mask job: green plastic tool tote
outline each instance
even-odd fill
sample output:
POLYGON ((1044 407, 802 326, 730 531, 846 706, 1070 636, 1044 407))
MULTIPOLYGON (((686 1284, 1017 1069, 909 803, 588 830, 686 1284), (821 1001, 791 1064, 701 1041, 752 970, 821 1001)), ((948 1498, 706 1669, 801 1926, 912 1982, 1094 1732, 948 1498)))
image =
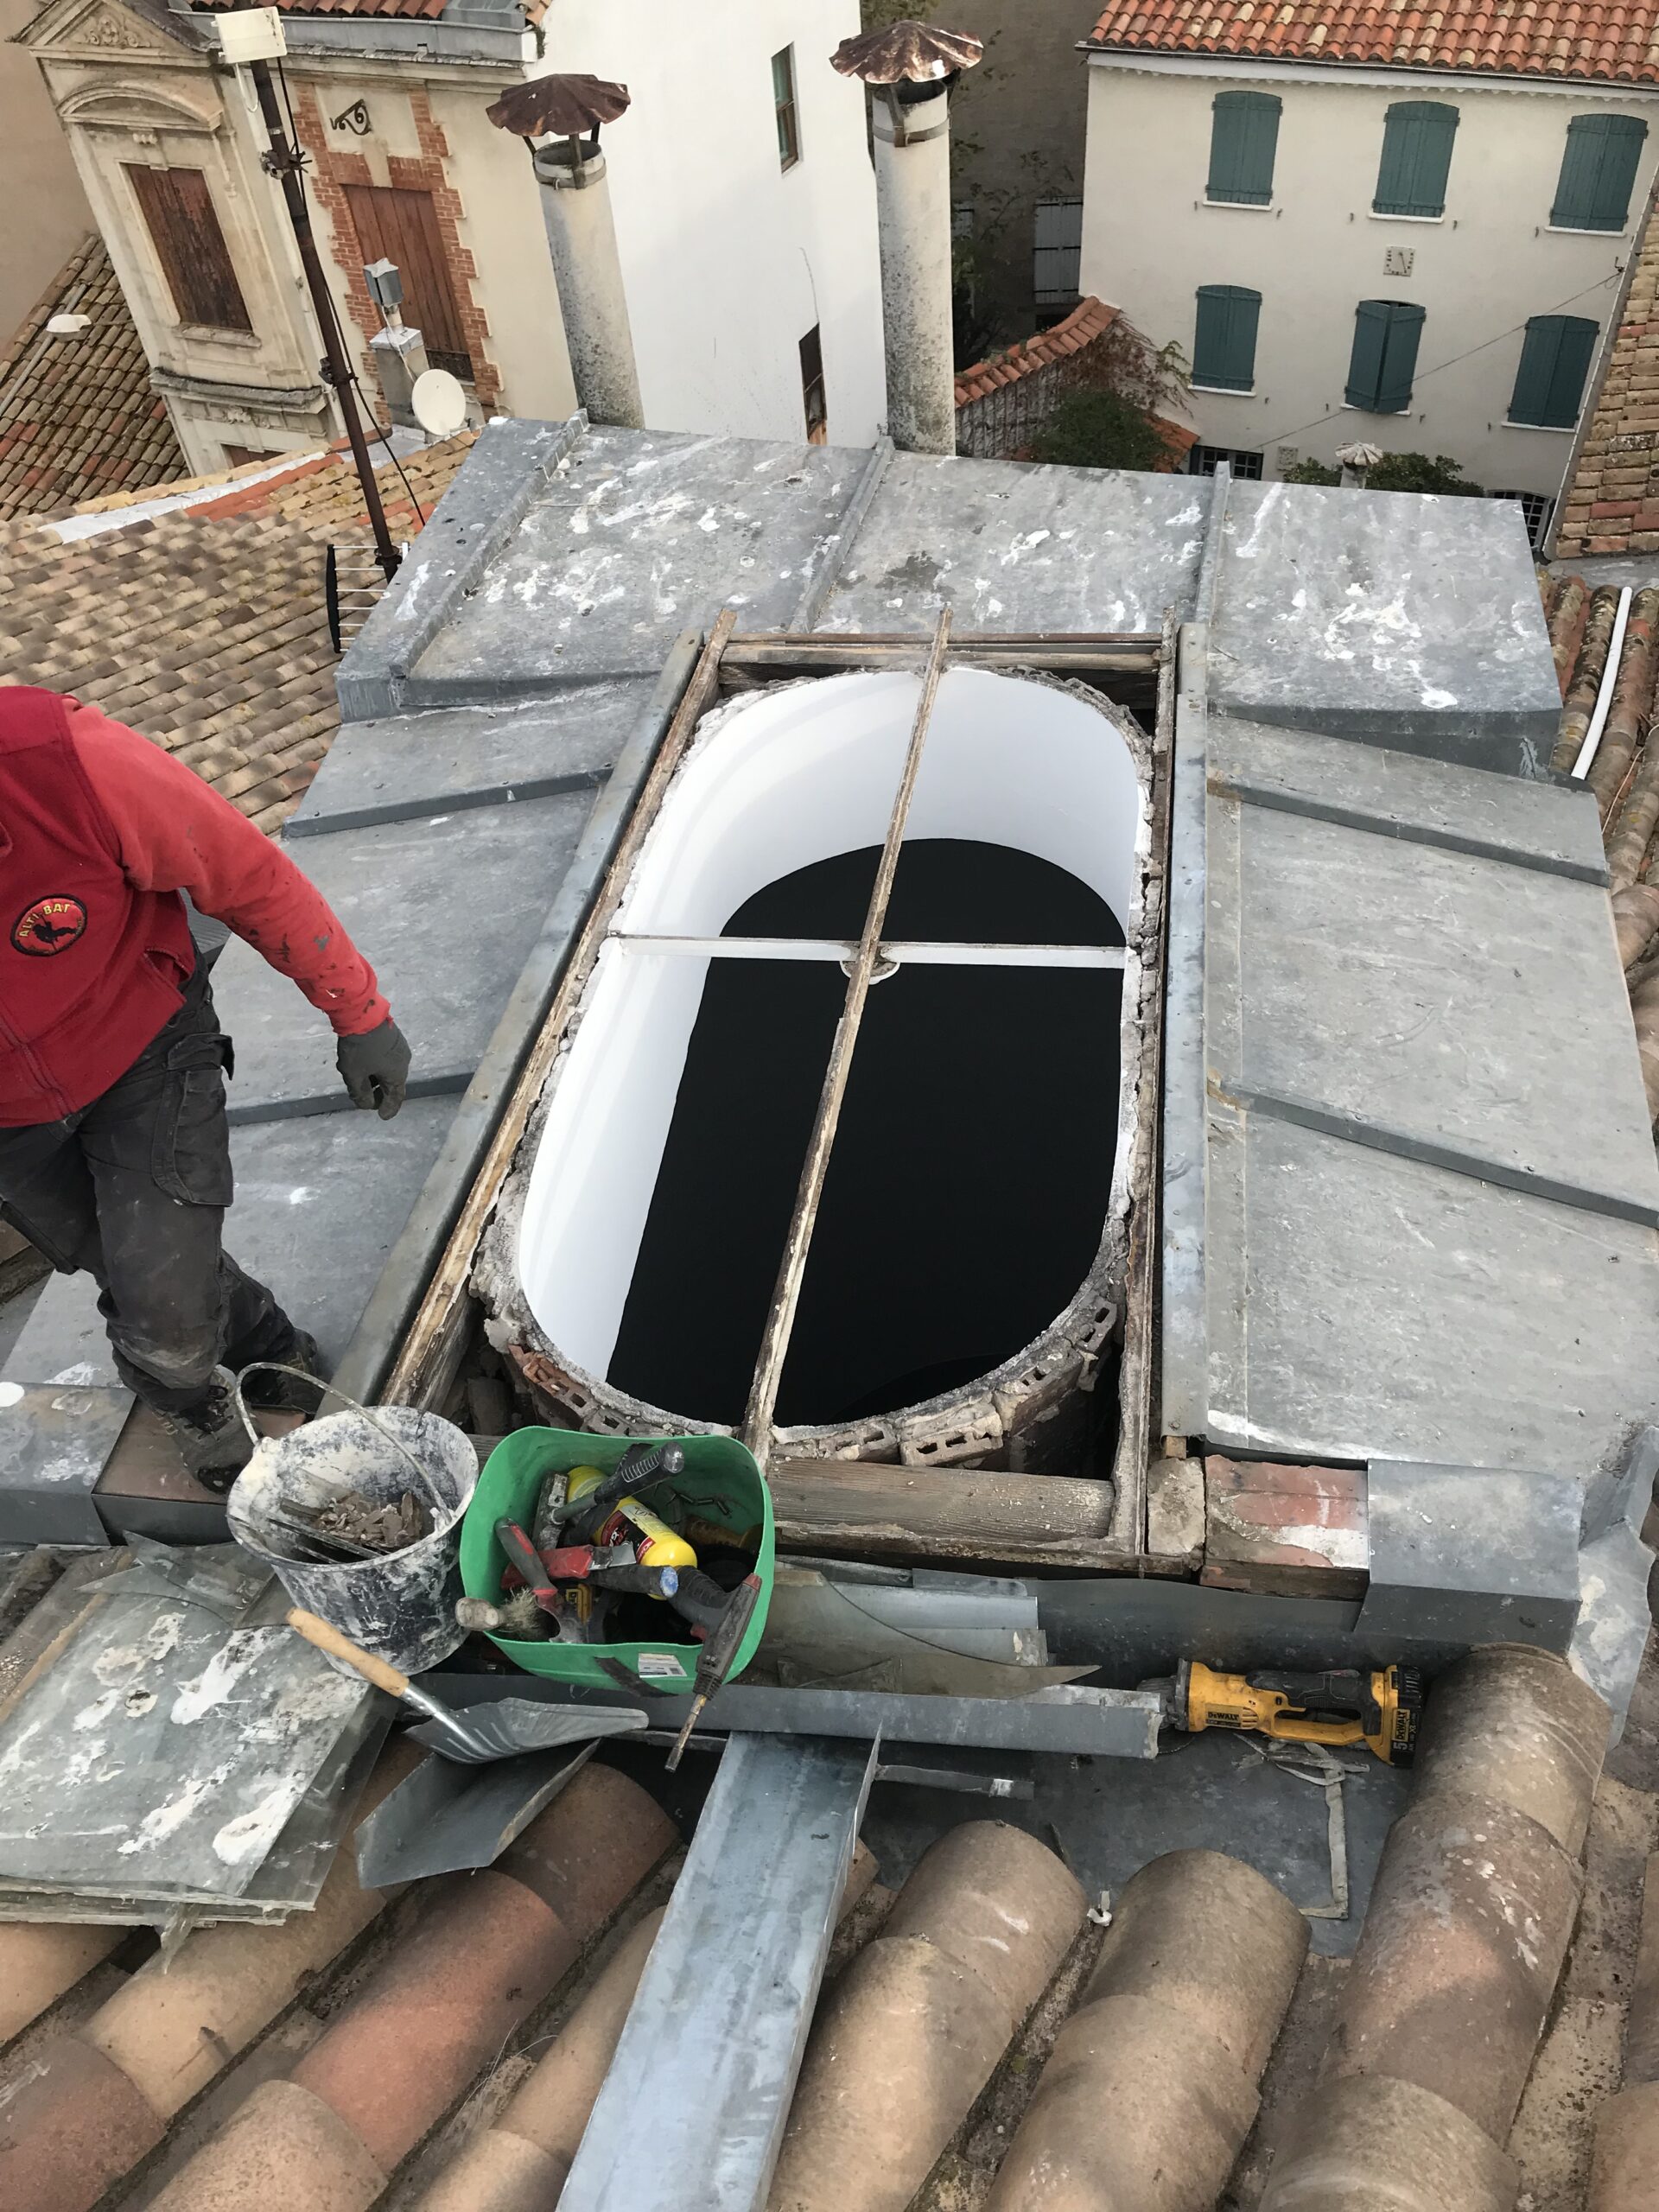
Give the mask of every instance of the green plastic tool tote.
MULTIPOLYGON (((504 1438, 480 1473, 462 1528, 460 1564, 467 1596, 499 1602, 507 1560, 494 1534, 497 1522, 506 1517, 529 1530, 541 1485, 548 1473, 590 1465, 609 1473, 632 1442, 677 1442, 686 1454, 682 1474, 652 1488, 644 1502, 677 1528, 688 1520, 705 1521, 729 1532, 734 1541, 760 1531, 754 1571, 761 1581, 761 1595, 728 1679, 737 1677, 752 1659, 764 1631, 774 1577, 775 1535, 770 1491, 751 1452, 734 1438, 708 1435, 636 1440, 531 1427, 504 1438)), ((649 1643, 578 1644, 491 1636, 490 1639, 515 1665, 532 1674, 588 1687, 615 1688, 599 1662, 610 1659, 658 1691, 691 1693, 700 1646, 684 1638, 687 1625, 667 1603, 661 1604, 663 1636, 649 1643)))

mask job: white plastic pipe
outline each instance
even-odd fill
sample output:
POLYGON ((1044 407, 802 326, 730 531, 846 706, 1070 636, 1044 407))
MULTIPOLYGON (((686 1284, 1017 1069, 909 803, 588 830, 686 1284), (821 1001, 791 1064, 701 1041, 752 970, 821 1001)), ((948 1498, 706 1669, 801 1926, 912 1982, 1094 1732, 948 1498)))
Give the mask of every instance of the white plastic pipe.
POLYGON ((1622 660, 1626 627, 1633 594, 1631 586, 1623 587, 1610 640, 1607 658, 1592 715, 1580 752, 1571 772, 1573 780, 1586 779, 1596 755, 1614 694, 1622 660))

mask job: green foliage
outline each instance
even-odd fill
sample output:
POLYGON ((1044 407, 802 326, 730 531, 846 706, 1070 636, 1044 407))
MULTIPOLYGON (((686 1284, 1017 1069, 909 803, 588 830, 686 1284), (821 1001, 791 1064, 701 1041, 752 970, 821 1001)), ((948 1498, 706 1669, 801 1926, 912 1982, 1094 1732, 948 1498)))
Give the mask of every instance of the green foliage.
POLYGON ((1299 462, 1283 471, 1282 480, 1289 483, 1325 486, 1335 486, 1340 482, 1340 470, 1334 467, 1328 467, 1311 458, 1299 462))
POLYGON ((1418 452, 1389 453, 1366 474, 1367 489, 1447 495, 1484 496, 1483 487, 1464 478, 1459 463, 1445 454, 1431 457, 1418 452))
POLYGON ((1147 471, 1166 464, 1170 457, 1166 438, 1144 407, 1121 391, 1105 388, 1076 390, 1058 402, 1032 444, 1033 457, 1039 461, 1074 467, 1147 471))

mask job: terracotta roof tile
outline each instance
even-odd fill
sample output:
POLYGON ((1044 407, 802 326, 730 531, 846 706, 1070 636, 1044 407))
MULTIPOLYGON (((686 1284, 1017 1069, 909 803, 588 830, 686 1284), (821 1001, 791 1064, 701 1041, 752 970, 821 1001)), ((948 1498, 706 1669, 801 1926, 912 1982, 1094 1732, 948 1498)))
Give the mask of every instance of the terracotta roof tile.
POLYGON ((1090 296, 1082 301, 1061 322, 1009 348, 1005 354, 957 372, 955 383, 955 404, 959 409, 991 391, 1013 383, 1052 361, 1076 353, 1109 327, 1118 319, 1119 309, 1090 296))
MULTIPOLYGON (((334 654, 325 608, 326 547, 335 546, 343 630, 351 636, 382 590, 356 477, 346 456, 321 450, 296 457, 295 468, 251 485, 226 475, 226 498, 155 515, 68 543, 35 519, 0 520, 0 683, 37 683, 88 699, 174 753, 269 831, 287 817, 326 753, 339 724, 334 654)), ((410 537, 421 528, 409 496, 429 515, 474 442, 471 431, 429 448, 377 473, 394 536, 410 537)))
MULTIPOLYGON (((391 16, 418 19, 435 19, 442 15, 448 0, 274 0, 274 3, 284 13, 309 16, 340 15, 391 16)), ((234 6, 245 4, 245 0, 194 0, 197 12, 223 12, 234 6)))
POLYGON ((148 490, 185 476, 186 466, 161 397, 153 391, 142 346, 102 241, 95 237, 79 248, 25 321, 0 363, 0 518, 60 512, 81 499, 124 486, 148 490), (91 327, 76 336, 53 336, 44 328, 49 319, 64 312, 86 315, 91 327))
POLYGON ((1443 8, 1419 9, 1392 0, 1115 0, 1100 16, 1088 43, 1099 48, 1445 69, 1615 84, 1659 84, 1659 0, 1453 0, 1443 8))

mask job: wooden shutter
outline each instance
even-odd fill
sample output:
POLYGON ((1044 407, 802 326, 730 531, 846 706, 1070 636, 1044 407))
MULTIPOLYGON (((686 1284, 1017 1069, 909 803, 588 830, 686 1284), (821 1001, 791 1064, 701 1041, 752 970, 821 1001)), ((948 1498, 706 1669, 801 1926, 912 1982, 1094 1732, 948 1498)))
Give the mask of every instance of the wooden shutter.
POLYGON ((1510 421, 1541 427, 1571 429, 1575 425, 1599 327, 1586 318, 1542 315, 1529 320, 1509 413, 1510 421))
POLYGON ((1382 214, 1434 217, 1444 213, 1447 178, 1459 117, 1458 108, 1439 102, 1404 102, 1393 104, 1387 111, 1383 145, 1373 212, 1382 214))
POLYGON ((1192 377, 1195 385, 1220 390, 1248 391, 1253 386, 1255 356, 1262 295, 1252 289, 1228 286, 1198 287, 1192 377))
POLYGON ((1276 143, 1281 104, 1276 96, 1250 92, 1229 92, 1217 95, 1212 105, 1212 133, 1206 195, 1211 201, 1266 206, 1271 202, 1276 143))
POLYGON ((180 322, 246 332, 252 327, 203 171, 188 168, 167 168, 127 163, 125 168, 168 283, 180 322))
POLYGON ((1402 413, 1409 406, 1424 310, 1417 304, 1381 301, 1363 301, 1358 303, 1345 399, 1350 406, 1376 413, 1402 413))
POLYGON ((1599 114, 1576 118, 1570 122, 1550 224, 1554 227, 1618 232, 1624 229, 1647 129, 1644 121, 1626 116, 1599 114))
POLYGON ((445 259, 432 194, 423 190, 387 187, 346 185, 344 189, 364 264, 387 257, 397 266, 404 282, 404 320, 422 331, 429 362, 468 381, 474 372, 445 259))

